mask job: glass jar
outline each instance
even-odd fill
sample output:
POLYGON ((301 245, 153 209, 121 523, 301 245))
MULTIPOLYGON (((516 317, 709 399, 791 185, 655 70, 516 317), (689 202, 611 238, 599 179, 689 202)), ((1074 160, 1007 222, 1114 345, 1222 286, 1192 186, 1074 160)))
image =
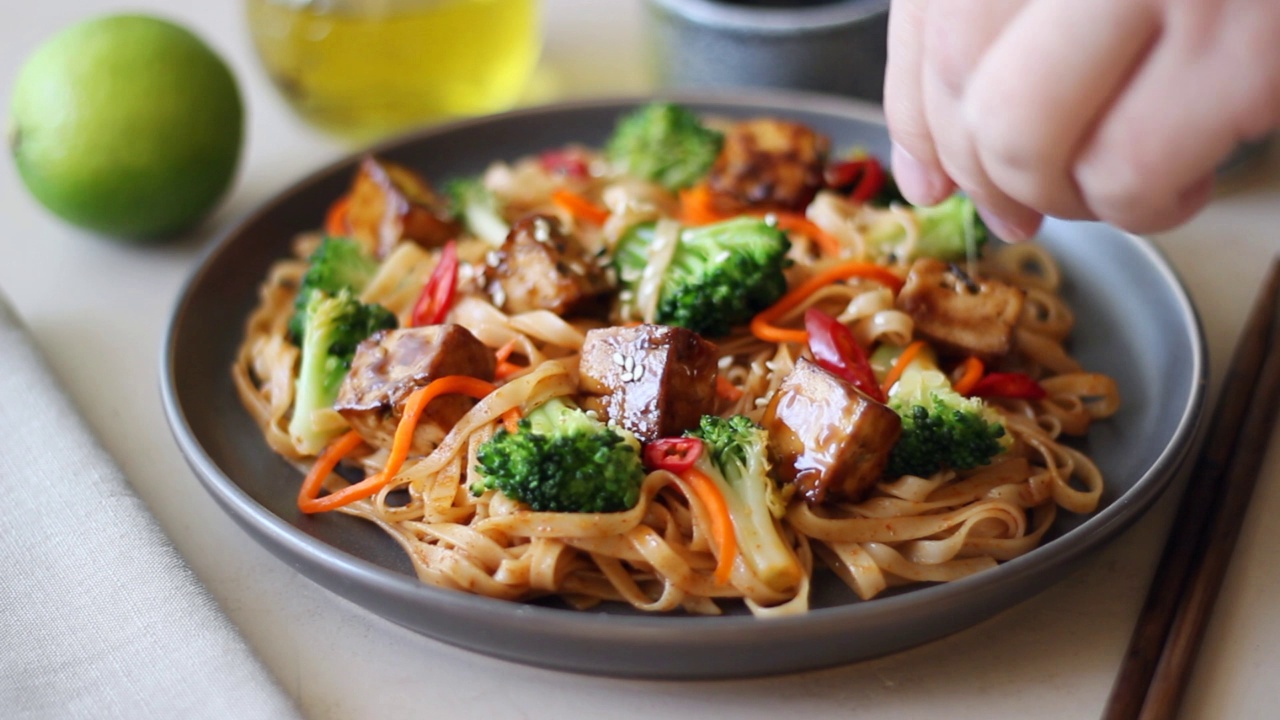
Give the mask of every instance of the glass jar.
POLYGON ((323 129, 363 141, 419 124, 451 117, 483 114, 509 108, 518 100, 536 64, 540 50, 538 0, 245 0, 248 22, 256 49, 274 84, 303 118, 323 129))

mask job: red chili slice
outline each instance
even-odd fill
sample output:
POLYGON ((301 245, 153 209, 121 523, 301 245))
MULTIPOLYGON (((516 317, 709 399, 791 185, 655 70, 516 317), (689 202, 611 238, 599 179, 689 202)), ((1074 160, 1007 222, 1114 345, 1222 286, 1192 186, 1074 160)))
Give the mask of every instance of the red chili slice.
POLYGON ((544 171, 574 178, 586 178, 589 174, 589 165, 582 152, 573 148, 565 148, 545 151, 539 155, 539 162, 544 171))
POLYGON ((878 402, 885 402, 885 396, 876 379, 864 349, 859 346, 850 329, 829 314, 815 308, 811 308, 805 311, 804 320, 805 328, 808 335, 808 346, 815 360, 820 366, 852 384, 856 388, 878 402))
POLYGON ((830 166, 824 171, 824 179, 827 186, 833 189, 840 190, 851 186, 861 174, 865 160, 860 158, 853 160, 843 161, 830 166))
POLYGON ((828 168, 825 174, 825 179, 828 186, 837 189, 851 188, 848 197, 850 201, 857 203, 866 203, 880 193, 885 183, 885 172, 879 161, 873 155, 839 163, 828 168))
POLYGON ((849 201, 860 204, 868 202, 881 192, 885 183, 885 173, 878 160, 873 157, 868 157, 858 182, 849 195, 849 201))
POLYGON ((1040 399, 1046 396, 1046 391, 1038 382, 1026 374, 1017 372, 992 372, 983 376, 967 394, 978 397, 1001 397, 1017 399, 1040 399))
POLYGON ((439 324, 444 321, 453 303, 456 291, 459 262, 455 242, 451 240, 443 247, 440 259, 425 284, 421 293, 414 306, 411 316, 411 327, 439 324))
POLYGON ((678 475, 691 468, 701 456, 703 449, 703 442, 697 438, 664 438, 652 441, 645 445, 643 454, 645 465, 651 469, 668 470, 678 475))

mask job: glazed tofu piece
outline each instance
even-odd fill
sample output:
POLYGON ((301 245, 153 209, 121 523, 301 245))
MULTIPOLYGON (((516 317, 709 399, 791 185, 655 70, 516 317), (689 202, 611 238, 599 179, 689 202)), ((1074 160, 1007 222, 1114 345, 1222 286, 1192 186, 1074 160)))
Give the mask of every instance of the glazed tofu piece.
POLYGON ((595 405, 607 419, 630 431, 643 441, 680 435, 686 430, 696 428, 702 415, 714 412, 718 352, 715 346, 688 329, 661 325, 593 329, 586 334, 580 366, 580 385, 585 392, 598 396, 595 405))
MULTIPOLYGON (((493 381, 496 363, 494 353, 460 325, 446 324, 379 331, 358 346, 350 369, 339 390, 335 408, 370 446, 390 449, 408 395, 438 378, 453 375, 466 375, 488 381, 493 381)), ((473 398, 452 394, 438 397, 427 405, 415 431, 411 452, 425 453, 435 446, 475 403, 473 398)))
POLYGON ((727 132, 722 150, 709 173, 708 183, 717 206, 802 211, 823 185, 823 174, 829 150, 829 140, 804 125, 776 119, 754 119, 737 123, 727 132))
POLYGON ((406 239, 428 248, 441 246, 457 235, 460 229, 449 213, 445 204, 423 177, 405 167, 369 156, 362 161, 350 190, 347 221, 351 235, 362 242, 370 253, 380 258, 385 257, 398 242, 406 239))
POLYGON ((793 484, 810 505, 831 501, 858 501, 881 478, 893 446, 901 435, 901 419, 893 410, 860 392, 852 385, 805 358, 800 358, 771 399, 762 422, 769 435, 770 453, 779 479, 793 484))
POLYGON ((602 266, 572 235, 566 233, 554 216, 534 215, 522 219, 514 224, 504 244, 489 256, 485 270, 486 289, 497 306, 510 314, 545 309, 562 316, 581 315, 599 315, 607 311, 606 303, 600 302, 601 296, 612 289, 602 266))
POLYGON ((973 355, 985 360, 996 359, 1008 353, 1012 344, 1013 330, 1021 315, 1025 294, 1023 290, 1000 280, 972 278, 956 267, 935 259, 919 259, 913 264, 896 301, 897 306, 912 317, 917 332, 943 350, 954 354, 973 355))

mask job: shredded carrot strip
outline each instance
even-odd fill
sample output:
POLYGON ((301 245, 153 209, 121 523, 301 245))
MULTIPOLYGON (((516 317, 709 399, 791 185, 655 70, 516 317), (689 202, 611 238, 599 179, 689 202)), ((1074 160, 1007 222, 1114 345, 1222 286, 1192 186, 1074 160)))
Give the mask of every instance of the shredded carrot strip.
POLYGON ((953 387, 957 393, 964 395, 968 395, 973 389, 981 378, 985 369, 983 362, 976 357, 970 355, 962 364, 959 379, 954 382, 953 387))
POLYGON ((709 186, 705 183, 700 183, 679 192, 680 209, 680 218, 683 224, 693 226, 710 224, 725 219, 726 215, 718 211, 714 206, 709 186))
POLYGON ((714 577, 717 583, 722 585, 728 583, 732 572, 733 562, 737 553, 737 544, 732 521, 726 502, 719 488, 711 478, 695 467, 691 467, 680 475, 708 511, 711 523, 711 531, 719 550, 714 577))
POLYGON ((347 221, 350 203, 350 195, 344 195, 331 205, 326 215, 325 224, 325 234, 332 236, 346 236, 349 232, 347 221))
POLYGON ((799 213, 775 212, 753 212, 752 215, 761 216, 771 215, 776 219, 778 228, 788 232, 796 232, 807 236, 814 240, 824 254, 833 257, 839 255, 841 248, 841 244, 839 240, 799 213))
POLYGON ((322 482, 339 460, 356 446, 352 444, 333 458, 327 469, 322 468, 317 480, 312 477, 335 449, 348 445, 353 431, 348 433, 323 453, 304 482, 298 501, 299 509, 306 514, 333 510, 377 493, 399 472, 409 452, 418 421, 428 404, 437 397, 447 394, 464 394, 480 399, 496 389, 492 383, 471 376, 452 375, 439 378, 409 395, 405 402, 404 410, 395 432, 390 453, 382 471, 324 497, 317 497, 322 482))
POLYGON ((907 366, 913 361, 926 346, 926 342, 917 340, 909 344, 898 357, 884 379, 881 388, 887 397, 892 387, 898 380, 907 366))
POLYGON ((509 358, 516 348, 518 343, 518 338, 512 338, 512 339, 499 348, 495 352, 495 358, 499 363, 508 360, 509 358))
POLYGON ((495 390, 494 384, 477 378, 463 375, 452 375, 439 378, 410 394, 406 400, 402 416, 393 439, 392 448, 382 472, 388 480, 394 477, 400 470, 409 452, 418 421, 428 404, 437 397, 447 394, 464 394, 479 399, 484 397, 495 390))
POLYGON ((752 333, 758 338, 767 342, 782 343, 788 342, 793 343, 806 344, 808 340, 808 332, 802 329, 788 329, 778 327, 772 324, 772 319, 766 319, 762 320, 759 314, 752 320, 751 327, 752 333))
POLYGON ((497 364, 495 372, 495 378, 499 380, 505 380, 519 372, 526 369, 526 367, 518 364, 507 361, 502 361, 497 364))
POLYGON ((308 499, 304 501, 300 499, 299 508, 302 512, 310 514, 335 510, 358 500, 369 497, 377 493, 387 484, 385 473, 380 472, 367 477, 363 480, 322 497, 308 499))
POLYGON ((504 380, 518 372, 525 369, 525 367, 508 361, 517 346, 517 339, 513 338, 494 352, 497 363, 495 374, 496 379, 504 380))
POLYGON ((735 386, 721 375, 717 375, 716 382, 716 393, 721 397, 731 402, 736 401, 742 397, 743 391, 735 386))
POLYGON ((323 482, 343 458, 363 442, 362 438, 355 430, 346 433, 327 447, 310 469, 300 489, 297 502, 300 510, 305 513, 319 511, 310 509, 315 501, 323 482))
POLYGON ((505 428, 509 433, 514 434, 518 431, 518 424, 523 415, 518 407, 513 407, 502 414, 501 419, 505 428))
POLYGON ((581 219, 596 225, 603 225, 608 219, 610 215, 609 211, 584 197, 563 187, 552 192, 552 201, 561 208, 576 218, 581 219))
POLYGON ((778 302, 756 315, 751 322, 751 331, 758 338, 767 342, 780 343, 784 342, 807 343, 808 335, 803 329, 790 329, 778 327, 774 323, 782 316, 795 308, 816 291, 839 280, 860 277, 871 279, 886 285, 896 294, 902 287, 904 281, 887 268, 870 262, 851 260, 833 264, 785 294, 778 302))

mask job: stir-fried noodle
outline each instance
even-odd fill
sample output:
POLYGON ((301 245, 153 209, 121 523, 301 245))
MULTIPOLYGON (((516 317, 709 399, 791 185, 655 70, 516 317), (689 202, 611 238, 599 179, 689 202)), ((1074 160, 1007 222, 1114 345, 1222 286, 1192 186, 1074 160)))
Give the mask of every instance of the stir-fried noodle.
MULTIPOLYGON (((741 598, 757 616, 805 612, 812 576, 828 567, 865 600, 899 584, 953 581, 1028 552, 1039 545, 1060 511, 1090 514, 1099 504, 1105 482, 1094 462, 1063 439, 1086 434, 1092 421, 1114 414, 1120 400, 1113 380, 1081 368, 1065 347, 1075 318, 1060 296, 1061 276, 1052 258, 1035 243, 990 248, 980 257, 949 268, 964 279, 988 279, 1020 288, 1025 299, 1011 332, 1011 349, 986 359, 987 368, 1030 378, 1043 392, 1043 397, 989 396, 983 401, 1004 420, 1006 446, 991 462, 963 470, 943 468, 926 476, 885 474, 858 498, 834 494, 818 503, 798 492, 785 492, 786 512, 773 522, 801 572, 785 583, 761 575, 740 549, 726 563, 727 577, 717 572, 724 550, 715 510, 683 472, 648 467, 632 508, 605 513, 536 511, 494 489, 475 495, 480 448, 501 432, 513 413, 526 414, 554 397, 586 405, 579 365, 589 330, 626 323, 616 310, 563 314, 547 309, 503 310, 484 276, 496 246, 465 229, 458 234, 457 287, 446 316, 494 353, 506 349, 507 371, 426 449, 415 446, 391 478, 371 494, 335 508, 378 525, 403 548, 423 583, 517 602, 554 595, 579 608, 616 600, 647 611, 721 612, 725 600, 741 598)), ((820 188, 804 214, 813 227, 789 232, 787 287, 793 289, 827 269, 854 260, 879 263, 898 283, 863 275, 828 283, 772 319, 777 328, 802 328, 807 309, 818 308, 848 328, 861 348, 904 347, 921 338, 915 319, 897 297, 923 229, 912 207, 852 201, 830 188, 820 188), (868 248, 868 228, 898 221, 903 237, 889 257, 868 248)), ((587 171, 573 174, 533 157, 494 165, 483 179, 509 223, 535 213, 554 219, 592 255, 607 258, 627 230, 638 223, 658 221, 648 274, 662 278, 680 228, 689 223, 680 194, 619 171, 594 150, 572 148, 587 171), (597 223, 552 198, 563 187, 608 213, 597 223)), ((289 431, 299 373, 299 341, 288 328, 318 234, 298 238, 295 257, 277 262, 262 285, 260 303, 249 319, 233 373, 240 397, 272 449, 307 469, 317 460, 289 431)), ((741 415, 768 427, 767 406, 799 362, 813 355, 804 343, 763 340, 745 323, 712 340, 718 356, 714 415, 741 415)), ((384 249, 375 274, 359 292, 359 301, 385 306, 408 328, 423 288, 444 252, 403 238, 384 249)), ((347 471, 324 476, 323 489, 331 493, 385 469, 391 448, 361 441, 346 458, 347 471)), ((633 303, 640 320, 653 321, 659 290, 642 278, 633 303)), ((940 365, 954 380, 964 358, 943 352, 940 365)), ((336 411, 326 420, 335 439, 350 427, 336 411)))

